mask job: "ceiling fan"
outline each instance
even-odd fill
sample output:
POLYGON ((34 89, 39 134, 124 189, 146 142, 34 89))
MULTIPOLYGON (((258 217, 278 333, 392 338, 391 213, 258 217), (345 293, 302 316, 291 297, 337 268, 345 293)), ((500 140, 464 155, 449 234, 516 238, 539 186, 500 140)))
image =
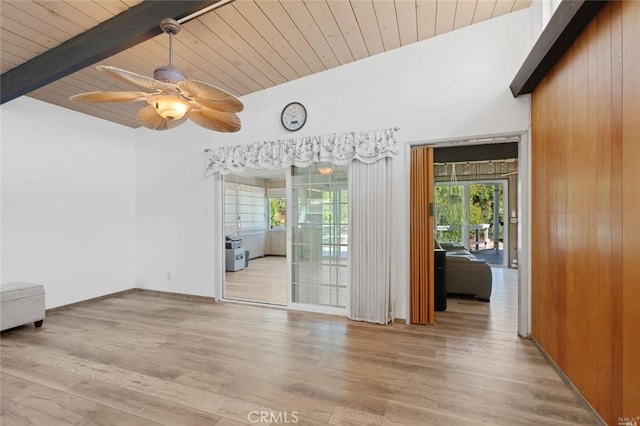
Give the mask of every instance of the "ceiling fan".
POLYGON ((240 120, 236 113, 243 110, 243 103, 234 96, 212 85, 200 81, 187 79, 184 73, 172 65, 172 36, 180 32, 180 25, 175 19, 167 18, 161 21, 160 26, 169 36, 169 65, 157 67, 152 78, 110 66, 96 66, 97 69, 119 80, 151 91, 152 92, 132 91, 100 91, 78 94, 70 97, 70 101, 101 103, 147 102, 148 104, 137 113, 136 119, 142 126, 155 130, 166 130, 180 125, 188 118, 197 124, 208 129, 223 132, 236 132, 241 128, 240 120))

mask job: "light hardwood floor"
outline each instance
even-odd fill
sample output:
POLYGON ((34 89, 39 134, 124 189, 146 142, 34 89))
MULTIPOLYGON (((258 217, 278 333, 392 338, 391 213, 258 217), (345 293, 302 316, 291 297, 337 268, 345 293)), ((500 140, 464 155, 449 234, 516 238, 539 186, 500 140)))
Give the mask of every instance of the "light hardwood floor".
POLYGON ((514 425, 592 424, 591 417, 531 343, 517 337, 515 327, 515 271, 494 268, 495 286, 491 304, 465 299, 449 299, 447 312, 437 312, 435 327, 399 324, 383 326, 354 322, 341 317, 230 303, 214 303, 146 292, 135 292, 64 308, 48 315, 41 329, 30 325, 1 334, 1 425, 115 424, 120 425, 225 425, 248 424, 263 412, 297 424, 406 425, 467 425, 471 424, 514 425))
POLYGON ((224 298, 281 305, 286 305, 287 301, 287 261, 285 256, 267 256, 250 260, 248 267, 235 272, 229 271, 225 273, 225 279, 224 298))

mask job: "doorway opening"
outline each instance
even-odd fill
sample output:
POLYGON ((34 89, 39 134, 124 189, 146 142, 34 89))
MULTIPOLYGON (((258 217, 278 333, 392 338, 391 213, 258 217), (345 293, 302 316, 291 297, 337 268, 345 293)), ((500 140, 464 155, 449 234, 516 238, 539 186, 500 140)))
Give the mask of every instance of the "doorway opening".
MULTIPOLYGON (((434 163, 461 163, 464 176, 464 165, 468 162, 485 161, 501 159, 517 159, 516 171, 499 171, 509 182, 509 202, 510 210, 508 214, 509 238, 509 267, 496 267, 491 269, 508 282, 508 286, 514 289, 507 307, 507 317, 517 316, 517 332, 520 337, 529 337, 531 328, 530 305, 530 285, 531 269, 530 260, 532 233, 530 223, 527 219, 531 217, 531 194, 530 190, 531 174, 531 151, 529 133, 525 131, 519 134, 477 138, 464 140, 458 139, 434 142, 427 144, 411 144, 411 165, 408 175, 411 185, 409 218, 412 230, 411 234, 411 290, 406 308, 414 323, 414 312, 423 304, 434 309, 434 271, 426 275, 423 270, 414 268, 414 265, 433 264, 435 227, 433 223, 434 202, 433 195, 428 193, 429 188, 435 189, 434 178, 439 174, 434 172, 434 163), (414 164, 414 156, 430 150, 436 151, 429 161, 424 161, 414 164), (427 281, 425 298, 421 292, 414 292, 414 285, 421 283, 427 281)), ((484 307, 494 313, 490 302, 484 307)))
POLYGON ((293 167, 279 171, 247 170, 241 175, 227 175, 224 179, 224 197, 225 271, 222 287, 222 299, 285 306, 301 310, 339 314, 346 314, 348 274, 348 166, 330 166, 330 172, 314 164, 308 167, 293 167))
POLYGON ((286 201, 286 169, 279 170, 247 170, 241 175, 226 175, 224 181, 224 194, 225 272, 222 290, 222 298, 230 300, 285 306, 288 301, 287 276, 286 201))
POLYGON ((441 147, 434 149, 434 232, 445 254, 446 310, 453 314, 473 308, 486 311, 490 316, 504 320, 507 328, 518 328, 518 297, 519 279, 518 262, 519 230, 518 218, 519 204, 519 142, 512 142, 441 147))

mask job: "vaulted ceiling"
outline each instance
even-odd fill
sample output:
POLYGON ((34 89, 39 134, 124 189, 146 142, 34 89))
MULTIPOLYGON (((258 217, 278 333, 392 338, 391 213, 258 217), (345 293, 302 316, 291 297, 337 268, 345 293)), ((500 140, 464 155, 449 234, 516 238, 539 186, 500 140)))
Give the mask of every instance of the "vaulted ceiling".
POLYGON ((190 78, 211 83, 237 96, 241 96, 326 70, 528 7, 531 0, 293 0, 177 1, 105 0, 2 0, 0 8, 2 93, 3 103, 21 94, 134 128, 139 127, 135 117, 141 103, 113 104, 80 104, 69 101, 69 96, 83 92, 102 90, 130 90, 134 88, 95 70, 95 65, 111 65, 150 77, 157 66, 167 64, 169 37, 159 29, 161 17, 183 19, 182 30, 174 39, 172 62, 190 78), (193 12, 214 4, 220 7, 191 18, 193 12))

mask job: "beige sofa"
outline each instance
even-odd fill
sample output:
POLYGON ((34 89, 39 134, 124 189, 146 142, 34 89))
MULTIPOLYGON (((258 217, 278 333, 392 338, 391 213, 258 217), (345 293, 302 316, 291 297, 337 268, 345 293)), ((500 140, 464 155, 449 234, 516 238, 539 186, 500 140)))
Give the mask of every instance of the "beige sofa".
POLYGON ((473 295, 482 301, 489 302, 492 290, 492 274, 490 266, 483 260, 477 259, 473 255, 453 254, 447 254, 446 261, 446 287, 447 293, 466 294, 473 295))
POLYGON ((462 246, 445 243, 440 243, 441 247, 447 251, 446 256, 446 289, 447 293, 472 295, 477 297, 481 301, 489 302, 492 290, 492 274, 490 265, 485 260, 479 259, 474 256, 462 246))

